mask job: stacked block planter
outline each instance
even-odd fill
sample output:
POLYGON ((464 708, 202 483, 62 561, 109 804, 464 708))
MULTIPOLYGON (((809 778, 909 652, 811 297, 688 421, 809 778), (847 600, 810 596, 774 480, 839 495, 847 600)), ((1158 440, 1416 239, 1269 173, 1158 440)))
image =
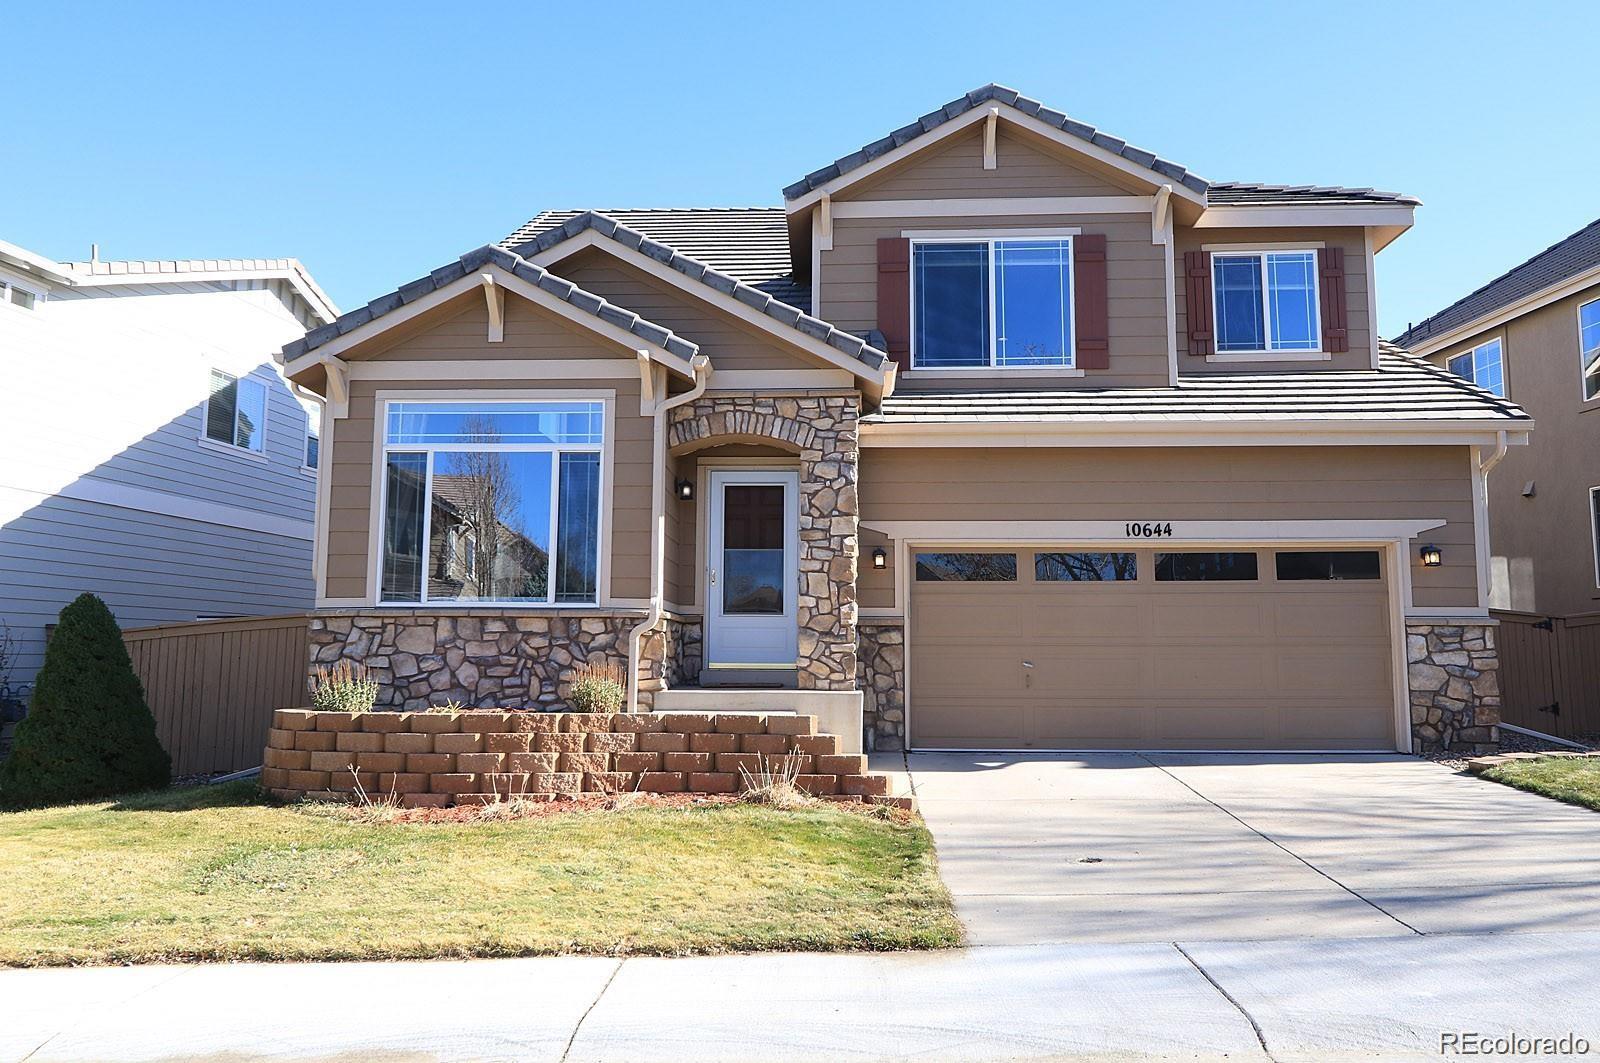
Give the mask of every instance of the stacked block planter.
POLYGON ((264 756, 261 784, 278 798, 352 799, 358 789, 375 799, 393 797, 406 807, 438 807, 495 802, 517 797, 544 799, 588 793, 736 793, 759 771, 794 770, 796 785, 816 796, 832 800, 908 804, 909 800, 890 797, 888 776, 869 773, 864 755, 841 753, 839 736, 816 733, 816 717, 807 715, 663 713, 618 714, 470 711, 455 713, 377 711, 359 714, 286 708, 276 712, 264 756))

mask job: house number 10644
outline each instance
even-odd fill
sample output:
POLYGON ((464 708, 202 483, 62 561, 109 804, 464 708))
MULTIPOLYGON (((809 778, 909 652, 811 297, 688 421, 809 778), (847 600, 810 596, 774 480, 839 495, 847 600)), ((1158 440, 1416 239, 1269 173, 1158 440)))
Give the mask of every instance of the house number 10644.
POLYGON ((1130 522, 1125 524, 1125 537, 1136 538, 1169 537, 1173 534, 1171 522, 1130 522))

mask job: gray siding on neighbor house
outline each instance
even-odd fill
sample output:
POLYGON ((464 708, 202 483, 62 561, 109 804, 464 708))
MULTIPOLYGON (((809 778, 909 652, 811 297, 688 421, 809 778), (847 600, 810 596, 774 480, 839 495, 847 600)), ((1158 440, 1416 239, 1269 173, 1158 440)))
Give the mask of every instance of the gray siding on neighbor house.
POLYGON ((55 623, 61 608, 80 593, 93 592, 105 600, 123 628, 190 620, 200 617, 282 613, 310 607, 312 541, 58 496, 45 499, 0 529, 0 617, 9 629, 16 655, 12 682, 30 682, 43 659, 46 627, 55 623))

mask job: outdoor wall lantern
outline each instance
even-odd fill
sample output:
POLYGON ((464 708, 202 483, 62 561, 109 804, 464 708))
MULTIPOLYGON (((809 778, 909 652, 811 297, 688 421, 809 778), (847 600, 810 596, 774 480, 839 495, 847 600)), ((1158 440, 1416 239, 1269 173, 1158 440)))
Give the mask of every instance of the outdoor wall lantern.
POLYGON ((1442 563, 1442 551, 1437 545, 1429 544, 1421 548, 1419 552, 1420 558, 1424 567, 1439 567, 1442 563))
POLYGON ((681 479, 676 482, 675 488, 678 499, 686 501, 694 499, 694 484, 689 479, 681 479))
POLYGON ((886 551, 880 547, 876 547, 872 553, 872 568, 881 570, 886 568, 887 558, 886 551))

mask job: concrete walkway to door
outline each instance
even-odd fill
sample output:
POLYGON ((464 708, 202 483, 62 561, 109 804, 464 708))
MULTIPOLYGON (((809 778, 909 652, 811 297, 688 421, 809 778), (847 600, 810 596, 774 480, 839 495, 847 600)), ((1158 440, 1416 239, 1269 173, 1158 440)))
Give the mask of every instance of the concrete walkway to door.
POLYGON ((1600 928, 1600 815, 1457 773, 1445 767, 1401 755, 1179 754, 909 754, 910 781, 936 842, 941 869, 974 945, 1355 937, 1600 928))

